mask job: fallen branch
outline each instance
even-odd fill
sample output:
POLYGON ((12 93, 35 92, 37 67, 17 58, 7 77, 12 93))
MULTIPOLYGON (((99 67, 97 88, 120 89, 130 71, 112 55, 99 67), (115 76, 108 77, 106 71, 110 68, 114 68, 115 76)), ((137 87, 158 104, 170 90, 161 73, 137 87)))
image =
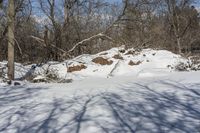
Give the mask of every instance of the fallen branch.
MULTIPOLYGON (((49 45, 54 48, 55 48, 63 53, 64 54, 59 55, 62 57, 67 56, 71 57, 70 53, 74 51, 77 47, 85 43, 86 42, 93 40, 97 38, 99 38, 103 37, 114 42, 114 40, 110 37, 102 33, 100 33, 95 35, 94 35, 79 42, 74 45, 70 50, 66 51, 60 48, 59 48, 52 44, 49 45)), ((44 40, 38 37, 33 36, 29 36, 34 39, 45 47, 47 47, 47 45, 46 45, 44 40)))
POLYGON ((108 75, 107 78, 112 77, 113 77, 113 73, 118 67, 120 60, 115 64, 115 65, 111 71, 108 75))
MULTIPOLYGON (((70 58, 71 56, 68 54, 70 53, 66 51, 60 48, 59 48, 52 44, 48 45, 54 48, 55 48, 63 53, 64 54, 60 54, 61 58, 62 57, 65 55, 66 56, 67 54, 70 58)), ((29 36, 34 39, 44 46, 45 47, 47 47, 47 45, 46 45, 44 40, 38 37, 33 36, 29 36)))
POLYGON ((77 47, 82 44, 89 41, 94 40, 94 39, 104 37, 109 40, 114 41, 112 38, 102 33, 101 33, 94 35, 79 42, 74 45, 73 48, 68 51, 69 52, 71 52, 75 50, 76 48, 77 47))

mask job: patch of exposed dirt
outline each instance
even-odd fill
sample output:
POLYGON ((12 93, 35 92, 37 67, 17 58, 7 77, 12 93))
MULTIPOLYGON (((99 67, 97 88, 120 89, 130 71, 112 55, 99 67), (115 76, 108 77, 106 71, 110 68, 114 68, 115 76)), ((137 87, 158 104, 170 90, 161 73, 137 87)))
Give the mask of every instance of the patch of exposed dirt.
POLYGON ((131 59, 129 63, 127 64, 131 66, 142 64, 140 63, 143 63, 141 61, 133 62, 131 59))
POLYGON ((82 69, 86 69, 87 67, 85 65, 81 64, 81 65, 72 66, 68 67, 67 72, 81 71, 82 69))
POLYGON ((97 64, 104 65, 110 65, 114 62, 111 60, 109 62, 109 60, 102 57, 97 57, 93 59, 92 62, 93 62, 97 64))

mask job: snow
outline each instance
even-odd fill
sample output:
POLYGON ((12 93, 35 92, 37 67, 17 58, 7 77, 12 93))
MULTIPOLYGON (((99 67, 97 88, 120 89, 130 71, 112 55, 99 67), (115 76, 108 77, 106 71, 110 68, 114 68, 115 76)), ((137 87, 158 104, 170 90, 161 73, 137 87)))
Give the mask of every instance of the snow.
MULTIPOLYGON (((71 60, 68 60, 63 63, 58 64, 53 66, 52 64, 51 67, 58 70, 58 73, 60 77, 69 79, 71 78, 74 80, 82 80, 86 78, 98 77, 107 78, 108 76, 115 66, 117 64, 116 70, 113 71, 112 76, 121 76, 132 75, 142 77, 140 76, 145 76, 149 77, 158 76, 162 73, 164 73, 161 75, 165 75, 169 72, 175 71, 169 67, 175 67, 178 63, 182 62, 186 62, 187 60, 181 57, 181 56, 165 50, 159 50, 145 49, 140 52, 135 52, 135 54, 131 55, 126 55, 127 52, 135 49, 129 49, 124 52, 126 53, 120 53, 119 51, 123 49, 123 47, 118 47, 120 48, 113 48, 107 51, 104 51, 95 55, 82 55, 71 60), (97 57, 102 57, 109 60, 111 60, 114 62, 110 65, 103 65, 97 64, 91 61, 97 57), (84 64, 87 68, 80 71, 76 71, 71 73, 67 73, 67 67, 75 66, 80 64, 84 64), (140 61, 141 63, 142 64, 131 66, 127 64, 131 61, 136 62, 140 61), (123 57, 123 60, 115 59, 114 60, 113 56, 118 54, 123 57)), ((39 70, 41 70, 40 67, 39 70)))
MULTIPOLYGON (((108 78, 119 76, 125 76, 146 77, 163 76, 175 71, 175 66, 181 62, 186 63, 188 60, 180 56, 169 51, 163 50, 144 49, 141 51, 136 51, 133 49, 125 49, 122 45, 122 47, 115 48, 92 55, 87 54, 79 56, 73 59, 62 62, 49 62, 45 64, 40 67, 36 67, 34 71, 34 75, 39 76, 38 78, 45 77, 46 73, 49 72, 53 74, 57 75, 58 78, 63 79, 72 79, 78 81, 86 79, 95 77, 108 78), (97 57, 102 57, 110 61, 114 61, 111 65, 103 65, 97 64, 91 61, 97 57), (81 65, 81 64, 85 65, 87 69, 82 69, 81 71, 67 72, 68 68, 74 66, 81 65), (140 64, 131 66, 129 63, 130 61, 137 62, 141 62, 140 64), (122 60, 113 58, 114 55, 119 55, 123 58, 122 60), (134 54, 128 54, 127 55, 128 51, 134 51, 134 54), (120 50, 126 50, 123 54, 120 50)), ((24 66, 20 63, 16 63, 15 66, 16 71, 15 76, 16 74, 16 79, 20 78, 30 72, 32 65, 24 66)), ((6 62, 0 62, 0 64, 6 65, 6 62)))
POLYGON ((96 55, 90 56, 81 56, 80 58, 76 58, 76 61, 80 62, 84 62, 87 66, 87 69, 80 71, 72 73, 71 75, 80 75, 84 77, 89 77, 93 76, 97 77, 107 77, 108 75, 112 70, 115 65, 118 61, 118 59, 111 58, 115 55, 120 54, 123 58, 124 59, 119 61, 119 64, 113 74, 115 76, 128 75, 143 76, 148 75, 146 76, 150 76, 159 75, 156 73, 163 73, 172 71, 171 69, 166 66, 174 66, 180 62, 184 62, 187 60, 182 58, 178 55, 172 53, 168 51, 162 50, 158 50, 146 49, 142 51, 136 55, 126 55, 122 53, 119 53, 119 48, 114 48, 110 50, 102 52, 96 55), (92 59, 99 56, 110 60, 114 60, 112 65, 108 65, 102 66, 91 62, 92 59), (128 65, 129 61, 131 61, 131 60, 135 62, 141 61, 142 63, 138 65, 132 66, 128 65), (152 74, 144 74, 142 73, 147 73, 145 72, 147 71, 152 74), (109 53, 105 55, 100 55, 104 53, 109 53), (149 62, 146 61, 148 60, 149 62))
POLYGON ((0 86, 0 132, 10 133, 37 132, 57 132, 61 133, 72 132, 88 133, 115 132, 124 132, 128 133, 137 132, 151 132, 155 133, 166 132, 177 133, 190 132, 194 133, 199 131, 200 127, 200 77, 199 79, 200 72, 178 72, 174 73, 171 73, 166 76, 154 77, 155 78, 143 77, 140 78, 132 76, 120 76, 109 78, 95 77, 73 82, 69 84, 61 84, 53 83, 47 84, 43 83, 35 84, 28 83, 20 86, 0 86))
MULTIPOLYGON (((37 67, 33 74, 37 75, 36 79, 42 79, 47 70, 57 74, 59 78, 69 79, 73 79, 73 83, 31 83, 27 81, 21 81, 19 85, 8 85, 0 81, 0 132, 5 133, 83 133, 101 133, 105 132, 114 133, 161 133, 165 132, 176 133, 195 133, 200 132, 200 72, 175 72, 174 67, 180 62, 187 62, 187 60, 176 54, 163 50, 158 50, 146 49, 131 55, 126 55, 128 50, 121 54, 122 47, 116 48, 93 55, 82 55, 71 60, 67 60, 63 62, 49 62, 41 67, 37 67), (91 61, 99 56, 114 62, 110 65, 100 65, 91 61), (70 66, 74 66, 84 64, 88 68, 78 71, 69 73, 66 69, 70 66), (141 61, 141 64, 132 66, 128 65, 131 60, 135 62, 141 61), (120 53, 124 60, 114 59, 113 56, 120 53)), ((19 78, 26 73, 32 66, 26 66, 16 63, 16 77, 19 78)), ((7 62, 1 62, 0 65, 5 65, 7 62)))

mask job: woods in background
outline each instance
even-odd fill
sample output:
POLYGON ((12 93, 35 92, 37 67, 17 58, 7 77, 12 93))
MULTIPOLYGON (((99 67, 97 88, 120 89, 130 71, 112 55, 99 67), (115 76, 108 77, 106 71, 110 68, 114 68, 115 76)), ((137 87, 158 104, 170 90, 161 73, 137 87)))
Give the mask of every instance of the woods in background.
MULTIPOLYGON (((161 49, 166 49, 176 53, 185 54, 194 53, 200 49, 200 35, 199 31, 200 27, 199 22, 199 14, 194 0, 124 0, 114 3, 103 0, 15 0, 15 25, 15 61, 26 63, 36 63, 45 60, 62 60, 85 53, 93 54, 116 46, 124 45, 128 47, 142 48, 147 47, 161 49), (73 49, 74 45, 77 47, 73 49)), ((8 33, 7 13, 8 5, 8 1, 4 0, 1 4, 0 15, 0 60, 7 60, 8 41, 7 37, 8 33)))

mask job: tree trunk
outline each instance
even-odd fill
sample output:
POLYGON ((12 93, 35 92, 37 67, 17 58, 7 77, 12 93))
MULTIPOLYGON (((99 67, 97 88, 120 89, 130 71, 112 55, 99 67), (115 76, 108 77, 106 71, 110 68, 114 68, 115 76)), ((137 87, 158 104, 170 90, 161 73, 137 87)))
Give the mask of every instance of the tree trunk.
POLYGON ((181 38, 179 37, 177 37, 176 41, 177 39, 177 43, 178 49, 179 54, 182 54, 181 42, 181 38))
POLYGON ((8 19, 8 76, 9 80, 13 80, 14 78, 14 47, 15 43, 14 38, 14 21, 15 15, 14 0, 9 0, 8 11, 8 17, 7 15, 8 19))
POLYGON ((64 5, 65 3, 64 8, 64 24, 65 26, 68 22, 68 16, 69 18, 68 13, 67 0, 65 0, 65 1, 64 5))
POLYGON ((2 9, 3 5, 3 0, 0 0, 0 9, 2 9))

